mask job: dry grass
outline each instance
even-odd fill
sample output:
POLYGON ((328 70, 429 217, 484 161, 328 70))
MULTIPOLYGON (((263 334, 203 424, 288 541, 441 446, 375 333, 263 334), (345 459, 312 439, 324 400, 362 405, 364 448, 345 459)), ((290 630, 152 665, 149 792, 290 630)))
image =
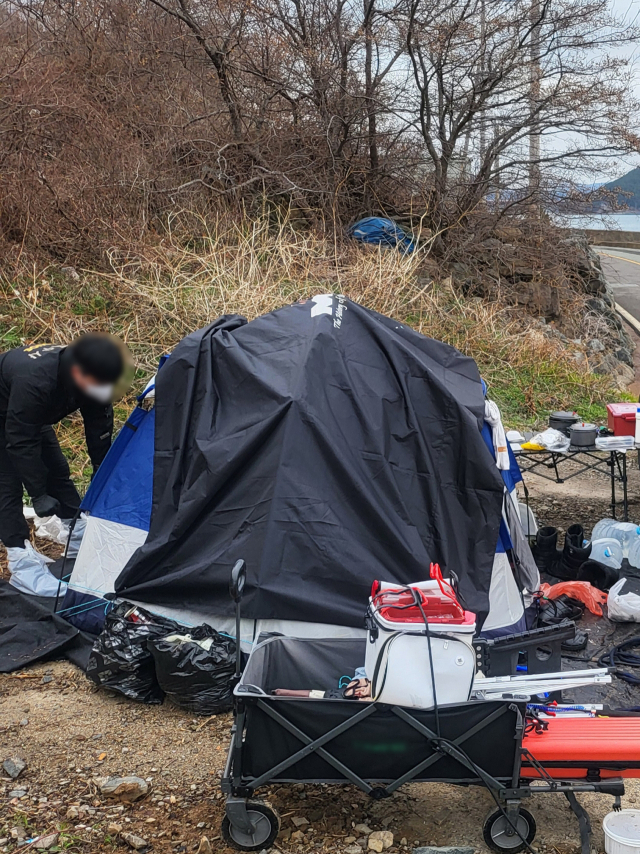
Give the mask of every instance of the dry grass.
MULTIPOLYGON (((173 218, 163 241, 127 253, 113 248, 110 273, 82 270, 77 281, 56 267, 6 272, 0 280, 0 341, 5 348, 26 341, 67 341, 82 330, 103 329, 123 336, 140 366, 139 380, 153 371, 159 355, 169 351, 186 334, 226 313, 244 314, 249 319, 311 295, 330 291, 342 293, 366 306, 410 324, 424 334, 447 341, 475 359, 510 424, 538 423, 550 408, 576 408, 591 418, 610 392, 610 382, 589 372, 587 364, 580 367, 558 338, 550 338, 540 323, 504 303, 461 298, 449 278, 443 277, 425 249, 405 257, 398 252, 335 241, 317 233, 296 231, 288 220, 275 225, 266 218, 233 223, 221 220, 211 223, 186 215, 173 218)), ((76 430, 62 435, 64 445, 80 470, 88 463, 76 430)), ((124 417, 129 401, 119 411, 124 417)))

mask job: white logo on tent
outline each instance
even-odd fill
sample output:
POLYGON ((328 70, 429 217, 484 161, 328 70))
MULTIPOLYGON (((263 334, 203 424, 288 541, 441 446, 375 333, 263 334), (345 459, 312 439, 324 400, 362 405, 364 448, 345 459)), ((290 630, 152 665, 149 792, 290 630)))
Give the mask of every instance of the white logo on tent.
POLYGON ((311 318, 322 314, 332 315, 333 311, 333 294, 324 294, 322 295, 316 295, 311 299, 314 304, 311 308, 311 318))
POLYGON ((312 298, 311 317, 326 314, 330 316, 334 316, 334 327, 338 329, 341 327, 344 313, 347 307, 344 295, 322 294, 324 295, 317 295, 312 298), (337 306, 334 314, 334 306, 337 300, 337 306))

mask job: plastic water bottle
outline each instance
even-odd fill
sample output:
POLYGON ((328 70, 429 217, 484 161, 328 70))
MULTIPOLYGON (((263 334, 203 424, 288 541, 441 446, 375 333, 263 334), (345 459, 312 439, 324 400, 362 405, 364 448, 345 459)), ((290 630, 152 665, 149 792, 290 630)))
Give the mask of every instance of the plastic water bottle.
POLYGON ((604 538, 614 538, 622 545, 623 557, 628 557, 631 548, 634 542, 640 539, 640 527, 636 523, 626 522, 621 522, 607 519, 599 521, 594 528, 592 534, 592 541, 604 538))
POLYGON ((635 441, 636 445, 640 445, 640 402, 636 409, 635 433, 635 441))
POLYGON ((592 547, 590 559, 617 569, 621 568, 623 553, 622 547, 619 541, 614 538, 603 538, 592 541, 592 547))
POLYGON ((605 538, 613 538, 619 541, 623 550, 623 557, 628 557, 631 549, 635 542, 640 540, 640 526, 635 523, 627 522, 621 522, 611 519, 602 519, 594 527, 592 533, 592 541, 605 538))
POLYGON ((615 520, 608 517, 597 522, 592 531, 591 539, 592 541, 609 536, 609 530, 610 526, 615 524, 615 520))
POLYGON ((629 550, 628 559, 631 566, 636 568, 640 568, 640 536, 634 540, 629 550))
POLYGON ((617 522, 609 531, 608 536, 616 538, 621 543, 623 550, 623 556, 628 557, 631 548, 634 542, 640 538, 640 526, 634 523, 628 522, 617 522))

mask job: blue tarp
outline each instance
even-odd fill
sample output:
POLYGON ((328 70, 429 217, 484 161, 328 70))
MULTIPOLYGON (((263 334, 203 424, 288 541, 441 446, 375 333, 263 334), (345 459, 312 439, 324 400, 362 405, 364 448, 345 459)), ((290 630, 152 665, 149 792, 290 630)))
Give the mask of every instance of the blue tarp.
POLYGON ((413 237, 409 235, 393 220, 381 217, 368 217, 360 220, 349 227, 347 234, 354 239, 364 243, 393 247, 397 248, 406 254, 415 251, 416 243, 413 237))

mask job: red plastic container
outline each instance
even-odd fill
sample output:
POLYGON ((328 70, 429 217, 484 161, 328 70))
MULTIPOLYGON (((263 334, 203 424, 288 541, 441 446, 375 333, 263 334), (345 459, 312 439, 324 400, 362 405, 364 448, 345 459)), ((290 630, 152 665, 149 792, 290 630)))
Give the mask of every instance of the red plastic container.
POLYGON ((397 588, 374 581, 372 585, 370 602, 377 614, 388 623, 424 623, 424 616, 431 623, 437 623, 469 626, 475 625, 476 615, 464 610, 458 601, 454 590, 448 582, 444 580, 440 566, 436 563, 430 563, 430 580, 406 587, 397 588))
MULTIPOLYGON (((407 591, 385 591, 374 598, 373 603, 383 619, 396 623, 424 623, 423 617, 412 595, 407 591)), ((458 603, 443 595, 438 591, 430 591, 426 594, 420 590, 419 596, 423 610, 430 623, 464 624, 467 618, 465 611, 458 603)), ((475 621, 475 615, 470 615, 471 621, 475 621)))
POLYGON ((615 436, 635 436, 635 430, 636 412, 638 404, 634 403, 613 403, 607 404, 608 420, 608 428, 613 431, 615 436))
POLYGON ((532 731, 525 734, 522 746, 530 752, 524 755, 521 776, 529 778, 539 778, 543 775, 530 760, 533 756, 545 769, 545 773, 556 779, 578 779, 587 777, 592 769, 597 768, 602 779, 611 777, 636 778, 640 776, 640 718, 563 718, 559 716, 548 721, 548 729, 539 735, 532 731), (566 761, 566 767, 561 766, 566 761))

